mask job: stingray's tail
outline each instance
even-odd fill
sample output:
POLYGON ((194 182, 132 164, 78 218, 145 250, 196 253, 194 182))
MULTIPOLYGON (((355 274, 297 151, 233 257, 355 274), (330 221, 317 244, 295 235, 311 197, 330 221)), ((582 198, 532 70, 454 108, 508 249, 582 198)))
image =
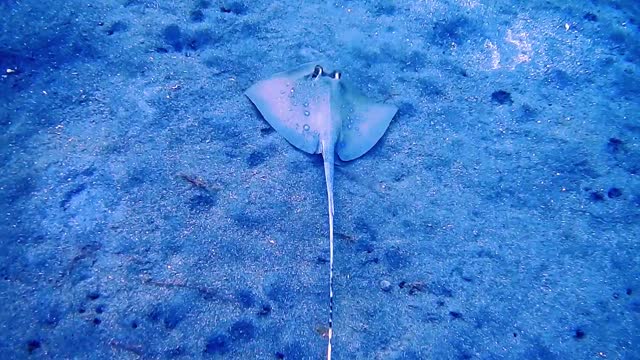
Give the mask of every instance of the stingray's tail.
POLYGON ((327 359, 331 360, 333 324, 333 307, 334 303, 333 296, 333 271, 334 249, 333 223, 334 213, 333 185, 334 163, 334 148, 323 148, 323 152, 325 177, 327 188, 329 219, 329 289, 329 309, 328 336, 327 359))

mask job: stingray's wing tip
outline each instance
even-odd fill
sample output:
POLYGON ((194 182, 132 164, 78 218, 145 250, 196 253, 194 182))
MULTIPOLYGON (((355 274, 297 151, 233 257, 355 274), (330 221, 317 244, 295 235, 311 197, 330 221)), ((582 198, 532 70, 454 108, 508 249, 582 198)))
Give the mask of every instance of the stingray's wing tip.
POLYGON ((346 129, 343 126, 341 140, 337 147, 338 156, 344 161, 350 161, 358 158, 362 156, 375 146, 384 135, 394 117, 398 111, 398 107, 392 104, 378 103, 373 102, 363 96, 356 95, 352 92, 349 97, 353 104, 354 120, 353 124, 347 124, 346 129))
POLYGON ((294 69, 276 74, 266 79, 257 82, 246 90, 245 94, 252 102, 270 125, 291 144, 299 149, 312 154, 317 152, 318 144, 318 137, 315 132, 309 130, 308 120, 305 114, 302 104, 292 102, 295 87, 303 86, 301 82, 312 73, 315 66, 310 63, 298 67, 294 69))

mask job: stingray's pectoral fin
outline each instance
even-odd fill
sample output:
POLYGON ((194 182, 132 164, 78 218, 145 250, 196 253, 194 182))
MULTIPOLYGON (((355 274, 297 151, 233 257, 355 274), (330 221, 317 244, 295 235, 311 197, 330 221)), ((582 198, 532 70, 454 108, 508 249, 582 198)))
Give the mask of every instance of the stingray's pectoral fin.
POLYGON ((376 103, 361 95, 356 91, 345 85, 342 88, 343 105, 342 110, 342 124, 341 135, 336 146, 336 150, 341 160, 348 161, 355 159, 363 155, 375 145, 385 133, 391 121, 399 109, 393 105, 381 103, 376 103))
POLYGON ((319 131, 322 125, 321 121, 324 114, 330 113, 328 107, 328 85, 321 86, 314 81, 313 76, 316 66, 312 62, 289 71, 278 73, 267 79, 257 82, 244 93, 253 102, 268 123, 290 143, 299 149, 311 154, 318 153, 320 149, 319 142, 319 131))

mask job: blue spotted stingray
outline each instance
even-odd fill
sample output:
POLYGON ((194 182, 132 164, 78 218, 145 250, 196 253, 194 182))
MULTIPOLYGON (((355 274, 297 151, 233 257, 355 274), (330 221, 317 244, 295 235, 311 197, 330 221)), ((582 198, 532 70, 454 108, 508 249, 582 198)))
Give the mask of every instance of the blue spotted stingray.
POLYGON ((266 121, 294 147, 311 154, 322 154, 323 158, 328 201, 329 223, 329 317, 327 359, 331 359, 331 344, 333 332, 333 280, 334 246, 333 226, 334 210, 333 185, 335 152, 342 161, 349 161, 361 157, 373 147, 384 134, 398 109, 393 105, 374 102, 361 94, 341 79, 341 73, 337 71, 328 73, 320 66, 312 62, 289 71, 278 73, 267 79, 255 83, 245 93, 258 109, 266 121))

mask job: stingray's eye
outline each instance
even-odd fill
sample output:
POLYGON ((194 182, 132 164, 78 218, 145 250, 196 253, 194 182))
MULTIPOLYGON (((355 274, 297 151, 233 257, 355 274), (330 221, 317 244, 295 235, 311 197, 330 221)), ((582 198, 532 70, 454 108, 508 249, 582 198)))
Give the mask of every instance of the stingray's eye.
POLYGON ((313 78, 315 79, 319 77, 323 74, 323 69, 320 65, 316 65, 313 72, 312 77, 313 78))
POLYGON ((333 78, 336 80, 340 80, 341 78, 341 72, 338 71, 334 71, 332 75, 332 79, 333 78))

